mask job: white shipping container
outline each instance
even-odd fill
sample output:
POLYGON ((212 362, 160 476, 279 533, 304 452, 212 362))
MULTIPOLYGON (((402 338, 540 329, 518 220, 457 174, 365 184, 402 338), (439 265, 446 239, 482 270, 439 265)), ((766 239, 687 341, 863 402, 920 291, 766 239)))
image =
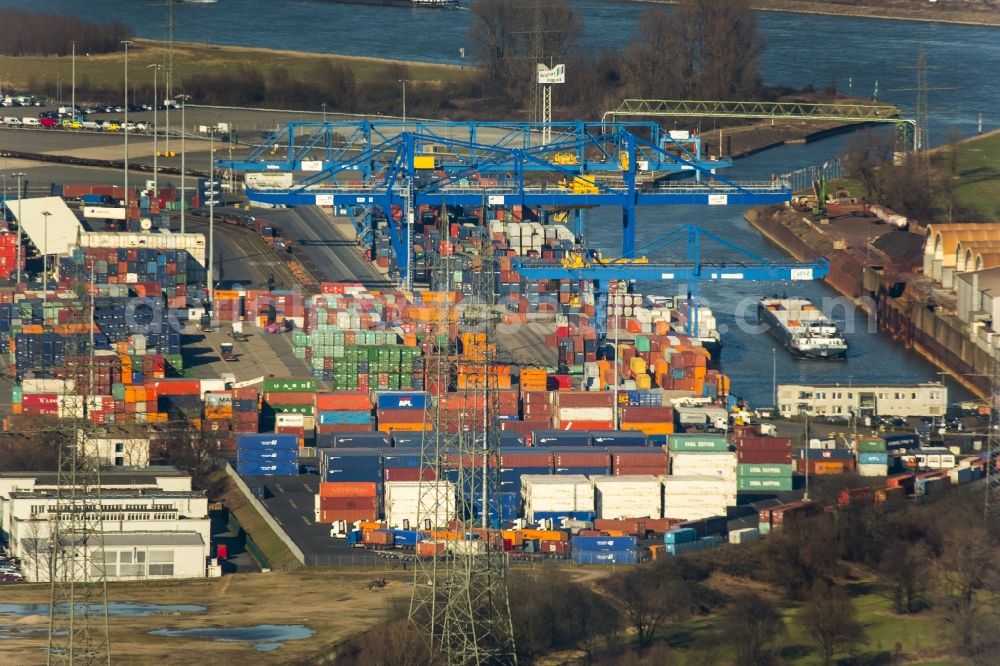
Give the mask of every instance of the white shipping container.
POLYGON ((584 475, 526 475, 521 477, 521 492, 524 503, 526 520, 533 521, 535 512, 595 512, 595 493, 593 484, 584 475))
POLYGON ((278 413, 275 418, 275 425, 278 427, 290 427, 299 428, 304 427, 304 415, 300 414, 294 414, 278 413))
POLYGON ((705 476, 718 477, 735 481, 737 472, 737 454, 733 452, 719 452, 718 453, 670 451, 672 475, 683 477, 688 476, 705 476))
POLYGON ((72 394, 75 390, 75 380, 69 379, 65 380, 61 379, 23 379, 21 386, 23 395, 36 394, 72 394))
POLYGON ((483 551, 485 545, 485 541, 475 540, 447 540, 445 548, 455 555, 463 556, 476 555, 483 551))
POLYGON ((728 535, 730 544, 741 544, 759 540, 761 536, 759 529, 751 527, 730 531, 728 535))
POLYGON ((557 417, 560 422, 573 421, 608 421, 613 420, 613 409, 609 407, 605 408, 599 407, 562 407, 557 410, 557 417))
POLYGON ((689 495, 736 494, 736 480, 702 475, 696 476, 661 476, 660 478, 663 484, 665 496, 670 495, 689 495))
POLYGON ((455 518, 456 510, 455 485, 448 480, 418 482, 389 482, 385 484, 384 498, 386 520, 390 528, 403 529, 406 524, 411 529, 425 529, 429 520, 431 528, 444 527, 455 518))
POLYGON ((652 475, 636 475, 634 476, 598 476, 592 477, 595 489, 595 506, 598 517, 611 519, 648 517, 655 518, 662 516, 662 487, 658 478, 652 475))
POLYGON ((888 465, 884 464, 857 464, 857 472, 859 476, 866 477, 882 477, 887 476, 888 465))

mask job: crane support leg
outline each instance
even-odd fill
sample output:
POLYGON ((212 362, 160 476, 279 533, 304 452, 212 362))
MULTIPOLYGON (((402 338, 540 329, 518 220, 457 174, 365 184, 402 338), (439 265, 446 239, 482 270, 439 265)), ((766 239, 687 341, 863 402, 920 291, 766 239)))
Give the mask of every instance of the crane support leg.
POLYGON ((388 197, 382 205, 387 221, 387 226, 390 242, 395 254, 400 273, 405 275, 408 267, 409 253, 406 246, 405 217, 405 212, 400 220, 396 221, 393 216, 392 199, 388 197))
POLYGON ((584 232, 584 210, 580 208, 573 209, 574 229, 574 236, 578 239, 583 238, 584 232))
POLYGON ((622 221, 623 236, 622 241, 622 258, 635 258, 635 240, 636 233, 635 206, 633 202, 629 201, 623 206, 622 221))

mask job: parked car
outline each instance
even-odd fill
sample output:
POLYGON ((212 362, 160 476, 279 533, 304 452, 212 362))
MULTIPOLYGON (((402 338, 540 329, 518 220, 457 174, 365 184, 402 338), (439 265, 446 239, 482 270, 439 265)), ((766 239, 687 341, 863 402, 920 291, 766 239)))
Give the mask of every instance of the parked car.
POLYGON ((23 581, 23 575, 18 572, 12 572, 10 573, 4 573, 0 574, 0 581, 5 582, 19 582, 23 581))
POLYGON ((54 128, 60 126, 57 120, 50 117, 44 117, 39 120, 40 126, 47 128, 54 128))

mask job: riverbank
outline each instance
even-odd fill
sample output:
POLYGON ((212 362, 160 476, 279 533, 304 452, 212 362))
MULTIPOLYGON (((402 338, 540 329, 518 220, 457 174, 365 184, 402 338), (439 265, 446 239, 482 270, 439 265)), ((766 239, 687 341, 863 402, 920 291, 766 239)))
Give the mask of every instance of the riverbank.
MULTIPOLYGON (((748 223, 772 243, 800 261, 812 261, 822 257, 830 261, 830 270, 825 282, 866 311, 875 313, 879 329, 949 374, 960 384, 983 399, 990 393, 989 382, 981 370, 990 364, 988 354, 976 344, 966 325, 957 315, 955 294, 922 273, 925 232, 923 226, 902 232, 862 214, 839 214, 833 209, 827 217, 818 219, 810 212, 790 206, 752 208, 744 216, 748 223)), ((933 159, 948 159, 950 150, 959 150, 956 189, 972 205, 973 201, 986 208, 996 203, 997 164, 1000 160, 1000 131, 934 150, 933 159)))
MULTIPOLYGON (((831 16, 929 22, 1000 27, 1000 3, 981 9, 956 8, 943 1, 921 2, 909 2, 902 0, 768 0, 751 2, 751 8, 760 11, 798 13, 831 16)), ((653 4, 676 4, 676 0, 636 0, 653 4)))

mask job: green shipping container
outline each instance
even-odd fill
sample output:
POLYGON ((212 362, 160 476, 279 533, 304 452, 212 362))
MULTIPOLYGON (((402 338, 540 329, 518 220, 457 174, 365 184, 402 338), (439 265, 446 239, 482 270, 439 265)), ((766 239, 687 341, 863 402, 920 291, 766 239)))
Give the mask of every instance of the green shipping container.
POLYGON ((287 379, 278 379, 264 380, 264 392, 310 392, 315 391, 317 387, 317 383, 315 379, 302 379, 291 378, 287 379))
POLYGON ((737 480, 737 491, 768 491, 772 492, 781 491, 791 491, 793 488, 793 478, 790 476, 753 476, 749 477, 739 477, 737 480))
POLYGON ((738 477, 768 476, 777 477, 791 476, 795 470, 793 464, 738 464, 738 477))
POLYGON ((274 413, 293 414, 301 414, 306 416, 310 416, 314 415, 314 405, 274 405, 276 406, 269 406, 274 413))
POLYGON ((23 388, 20 386, 12 386, 12 404, 20 404, 23 399, 23 388))
POLYGON ((858 447, 858 451, 864 453, 875 453, 886 452, 886 442, 882 439, 863 439, 859 441, 858 447))
POLYGON ((684 451, 715 452, 725 452, 729 450, 729 444, 724 436, 705 435, 699 434, 679 434, 668 436, 668 447, 671 451, 680 452, 684 451))
POLYGON ((759 532, 763 535, 771 533, 771 523, 767 522, 761 522, 758 526, 759 532))

